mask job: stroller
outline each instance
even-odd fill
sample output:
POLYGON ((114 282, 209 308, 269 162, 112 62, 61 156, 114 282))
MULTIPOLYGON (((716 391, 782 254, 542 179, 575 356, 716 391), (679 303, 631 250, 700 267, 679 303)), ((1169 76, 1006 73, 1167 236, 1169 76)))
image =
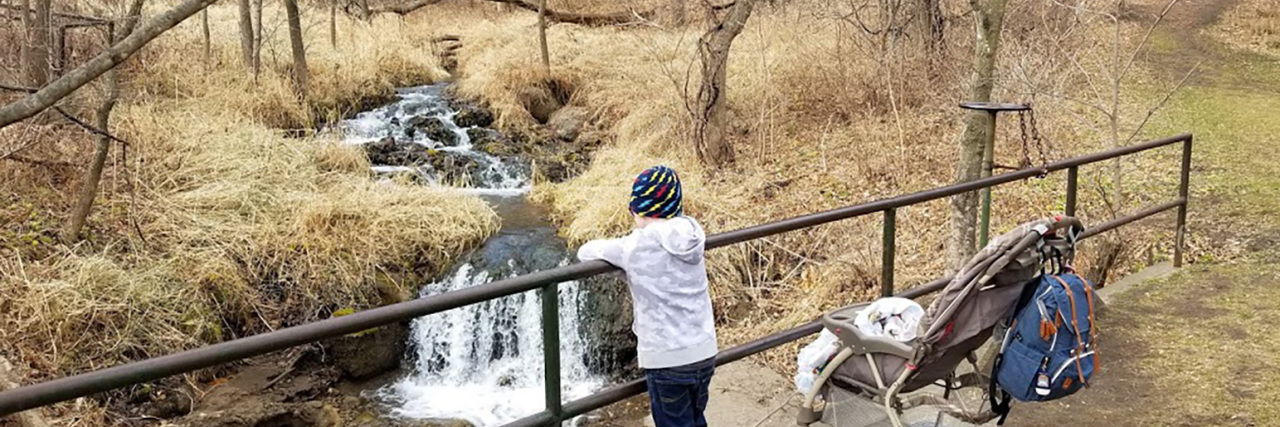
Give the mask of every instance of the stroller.
POLYGON ((984 405, 973 411, 950 402, 951 392, 980 386, 984 392, 994 393, 991 378, 993 353, 980 363, 978 355, 980 349, 1012 313, 1027 284, 1044 272, 1057 272, 1072 259, 1076 239, 1084 229, 1079 220, 1069 217, 1058 217, 1024 224, 992 241, 964 265, 930 305, 920 323, 922 333, 917 338, 905 342, 886 337, 865 336, 853 324, 856 315, 871 303, 861 303, 832 311, 822 318, 824 327, 839 338, 839 351, 821 370, 802 403, 797 418, 798 426, 808 426, 820 420, 835 426, 880 412, 866 410, 881 406, 892 426, 903 427, 901 416, 907 409, 932 405, 939 410, 938 421, 944 413, 964 422, 982 424, 1000 416, 984 405), (957 375, 962 361, 968 361, 973 370, 957 375), (942 396, 924 389, 932 385, 942 386, 942 396))

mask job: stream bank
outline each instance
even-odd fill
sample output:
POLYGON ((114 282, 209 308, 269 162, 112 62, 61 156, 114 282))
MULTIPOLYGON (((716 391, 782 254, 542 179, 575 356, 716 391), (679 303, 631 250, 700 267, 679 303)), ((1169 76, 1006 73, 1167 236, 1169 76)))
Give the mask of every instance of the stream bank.
MULTIPOLYGON (((241 426, 316 425, 415 426, 499 425, 543 409, 540 295, 531 291, 333 340, 280 355, 250 361, 230 380, 219 382, 192 407, 189 401, 174 403, 166 412, 191 414, 179 420, 180 425, 241 426)), ((344 142, 363 147, 373 165, 371 176, 387 185, 413 184, 450 187, 482 197, 498 214, 503 226, 477 249, 456 259, 453 267, 435 281, 418 287, 419 298, 560 266, 576 261, 544 209, 525 198, 535 178, 560 182, 582 169, 602 137, 586 129, 586 114, 559 115, 579 119, 570 133, 561 122, 547 129, 507 134, 493 129, 494 117, 486 108, 452 100, 444 83, 400 89, 394 102, 359 114, 338 124, 344 142)), ((597 390, 634 363, 634 342, 630 332, 629 294, 616 276, 560 285, 562 378, 565 399, 577 398, 597 390)))

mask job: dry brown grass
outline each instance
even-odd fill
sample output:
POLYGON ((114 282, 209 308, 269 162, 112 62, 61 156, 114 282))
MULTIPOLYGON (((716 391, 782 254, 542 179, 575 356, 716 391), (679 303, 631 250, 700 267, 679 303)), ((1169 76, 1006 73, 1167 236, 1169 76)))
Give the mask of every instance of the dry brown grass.
POLYGON ((1272 55, 1280 55, 1280 1, 1274 0, 1245 0, 1240 2, 1219 20, 1217 26, 1208 30, 1230 45, 1272 55))
MULTIPOLYGON (((199 20, 191 20, 146 48, 126 74, 126 99, 116 110, 113 131, 130 141, 127 157, 114 149, 85 243, 69 248, 53 244, 52 237, 77 185, 86 150, 72 146, 87 143, 46 137, 81 132, 53 120, 27 123, 0 130, 6 142, 25 143, 38 133, 47 136, 23 154, 75 163, 64 171, 17 162, 0 163, 7 203, 3 218, 15 220, 0 237, 1 353, 32 371, 28 382, 103 367, 322 318, 341 308, 371 308, 412 286, 423 275, 432 274, 497 228, 493 211, 479 199, 445 189, 373 181, 361 149, 338 144, 333 135, 286 138, 284 128, 311 132, 317 122, 332 121, 361 108, 363 101, 386 98, 397 86, 425 83, 442 77, 424 36, 383 18, 370 24, 342 21, 339 50, 331 49, 319 13, 311 13, 307 34, 312 81, 307 103, 297 103, 282 72, 288 65, 285 30, 268 31, 270 42, 264 50, 264 70, 255 84, 239 62, 234 5, 213 7, 214 55, 206 61, 199 56, 199 20)), ((268 7, 268 28, 283 19, 280 11, 268 7)), ((67 106, 80 112, 90 99, 67 106)))
MULTIPOLYGON (((616 142, 598 151, 590 169, 567 183, 536 187, 534 197, 551 205, 565 235, 573 242, 625 232, 630 223, 624 207, 627 183, 641 169, 661 162, 681 170, 690 212, 715 232, 949 184, 962 118, 954 105, 965 96, 970 30, 967 21, 952 23, 938 66, 929 64, 910 39, 883 61, 877 44, 839 17, 844 6, 813 2, 789 2, 760 8, 736 42, 729 66, 729 105, 735 117, 732 131, 740 161, 726 170, 708 170, 694 160, 683 94, 686 86, 696 89, 697 77, 689 75, 701 27, 670 28, 643 26, 625 29, 555 25, 548 30, 553 77, 574 81, 573 103, 590 107, 616 142)), ((713 294, 727 345, 811 319, 826 309, 874 296, 880 269, 880 219, 874 215, 711 252, 713 294)), ((413 16, 410 23, 461 36, 459 94, 490 101, 506 126, 529 126, 532 120, 519 102, 519 91, 546 78, 539 73, 533 13, 498 13, 481 6, 441 6, 413 16)), ((1004 39, 1005 81, 1030 82, 1060 90, 1080 90, 1085 80, 1064 75, 1070 65, 1061 54, 1064 49, 1084 50, 1107 41, 1109 27, 1082 28, 1083 36, 1050 45, 1048 22, 1066 23, 1044 8, 1013 8, 1004 39)), ((924 282, 940 275, 949 205, 939 201, 899 211, 897 279, 900 286, 924 282)), ((1035 99, 1041 131, 1051 143, 1050 160, 1103 149, 1103 134, 1093 131, 1098 119, 1069 102, 1041 95, 1035 99)), ((994 233, 1024 221, 1061 212, 1064 189, 1061 176, 1002 187, 995 192, 994 233)), ((1111 218, 1111 212, 1100 200, 1109 189, 1102 167, 1082 170, 1081 214, 1090 222, 1111 218)), ((1144 172, 1160 158, 1150 156, 1125 165, 1133 185, 1145 189, 1119 211, 1173 194, 1168 179, 1150 180, 1144 172)), ((997 162, 1016 165, 1021 157, 1017 119, 1011 116, 1003 120, 997 162)), ((1009 83, 996 94, 1000 100, 1029 101, 1025 87, 1009 83)), ((1153 94, 1127 91, 1123 105, 1143 105, 1153 94)), ((787 366, 792 355, 784 351, 766 356, 778 366, 787 366)), ((1130 130, 1142 117, 1131 112, 1120 120, 1130 130)), ((1133 25, 1123 28, 1127 45, 1141 28, 1133 25)), ((948 12, 963 12, 962 2, 948 2, 948 12)), ((1129 260, 1116 271, 1132 268, 1129 260)), ((1132 81, 1151 81, 1139 74, 1132 81)))
MULTIPOLYGON (((116 307, 96 317, 111 325, 132 325, 144 319, 122 307, 162 305, 149 311, 166 314, 128 332, 129 355, 114 346, 62 361, 27 352, 24 361, 48 364, 51 373, 197 344, 202 337, 305 320, 328 307, 375 304, 374 284, 418 266, 434 266, 494 227, 490 215, 481 203, 427 188, 375 185, 366 180, 362 156, 346 147, 285 138, 275 128, 297 128, 356 109, 354 100, 385 95, 393 86, 441 76, 429 56, 429 38, 442 34, 461 34, 459 95, 489 102, 505 127, 534 125, 519 96, 523 90, 551 79, 574 88, 570 103, 587 107, 614 142, 599 150, 588 171, 566 183, 538 186, 534 197, 549 204, 571 242, 622 233, 630 222, 625 210, 626 183, 641 169, 661 162, 682 171, 689 211, 715 232, 949 184, 962 119, 954 105, 965 96, 970 27, 964 18, 951 25, 941 57, 934 66, 908 41, 889 56, 842 17, 844 5, 802 0, 761 7, 737 41, 730 61, 728 98, 739 162, 725 170, 710 170, 695 162, 683 93, 698 82, 690 74, 700 24, 679 28, 643 25, 620 29, 556 25, 548 30, 553 66, 551 77, 538 73, 534 15, 480 1, 433 5, 403 20, 383 17, 368 25, 341 20, 339 51, 329 49, 324 24, 308 23, 313 95, 305 107, 294 102, 281 72, 289 65, 282 30, 272 34, 272 48, 263 53, 269 70, 255 86, 239 66, 232 6, 214 8, 217 53, 207 71, 189 55, 197 35, 194 20, 144 55, 129 87, 136 99, 120 108, 120 128, 139 145, 124 167, 126 185, 137 178, 138 203, 114 192, 102 210, 114 213, 98 229, 116 231, 116 239, 71 253, 48 253, 41 260, 4 260, 5 285, 23 300, 64 293, 84 306, 116 307), (83 286, 117 292, 108 298, 77 290, 83 286), (132 219, 139 218, 146 240, 129 233, 132 219), (156 289, 188 299, 153 298, 156 289)), ((711 252, 713 294, 727 345, 809 320, 823 310, 873 296, 880 269, 880 219, 874 215, 711 252)), ((898 276, 900 287, 940 276, 949 206, 941 200, 898 211, 898 276)), ((1005 37, 1004 58, 1017 58, 1001 72, 1071 91, 1084 83, 1053 73, 1065 68, 1034 10, 1013 10, 1005 37)), ((1052 143, 1051 158, 1062 158, 1102 148, 1100 135, 1073 117, 1086 114, 1068 101, 1035 98, 1041 130, 1052 143)), ((1061 179, 1013 184, 997 190, 993 232, 1061 210, 1061 179)), ((1099 194, 1107 189, 1102 168, 1082 170, 1082 213, 1091 222, 1111 217, 1099 194)), ((1020 158, 1016 120, 1002 121, 998 163, 1017 164, 1020 158)), ((19 334, 22 349, 63 342, 60 330, 48 325, 19 334)), ((43 315, 75 313, 64 309, 0 315, 15 328, 43 315)), ((780 368, 789 366, 793 353, 773 352, 764 357, 780 368)), ((1013 87, 1000 87, 997 99, 1029 101, 1013 87)), ((1142 178, 1137 186, 1153 188, 1169 180, 1142 178)), ((1150 158, 1129 165, 1133 171, 1149 170, 1150 158)), ((958 14, 965 3, 952 1, 947 11, 958 14)), ((1134 197, 1133 204, 1162 195, 1134 197)), ((568 8, 581 2, 551 3, 568 8)))

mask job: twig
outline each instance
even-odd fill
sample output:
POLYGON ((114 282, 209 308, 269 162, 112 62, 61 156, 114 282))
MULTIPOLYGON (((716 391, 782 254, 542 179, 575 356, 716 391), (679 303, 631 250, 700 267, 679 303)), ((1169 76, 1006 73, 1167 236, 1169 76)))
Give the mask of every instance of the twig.
POLYGON ((70 162, 49 160, 43 160, 35 159, 11 153, 5 157, 0 158, 0 160, 7 160, 25 163, 35 164, 43 166, 77 167, 78 165, 70 162))
POLYGON ((793 401, 795 394, 790 394, 787 399, 783 401, 783 403, 759 420, 753 427, 760 427, 766 421, 775 414, 780 411, 793 401))
POLYGON ((1174 88, 1170 90, 1158 104, 1149 109, 1145 117, 1126 140, 1125 145, 1129 144, 1145 126, 1156 111, 1162 109, 1175 93, 1179 91, 1184 86, 1187 81, 1201 65, 1204 61, 1200 61, 1195 64, 1184 76, 1174 88))
POLYGON ((1136 57, 1140 54, 1156 28, 1168 14, 1171 9, 1179 0, 1171 0, 1157 17, 1156 19, 1148 29, 1140 43, 1134 50, 1125 65, 1116 76, 1117 80, 1123 79, 1132 66, 1135 61, 1136 57))
POLYGON ((273 386, 281 381, 294 371, 299 361, 307 354, 309 347, 304 347, 298 354, 292 357, 288 365, 287 369, 278 375, 261 389, 265 390, 269 389, 273 386))
POLYGON ((1047 91, 1038 91, 1036 87, 1032 87, 1030 92, 1014 92, 1020 95, 1032 95, 1041 94, 1062 100, 1072 102, 1084 107, 1093 109, 1098 111, 1109 118, 1112 114, 1112 113, 1097 105, 1091 104, 1077 98, 1067 95, 1055 92, 1047 91))
MULTIPOLYGON (((51 107, 61 115, 68 120, 93 134, 99 135, 128 146, 128 142, 81 120, 58 106, 51 107)), ((0 89, 29 93, 36 93, 38 89, 0 84, 0 89)))
POLYGON ((89 132, 106 138, 110 140, 118 142, 124 145, 129 145, 129 142, 116 137, 113 135, 107 132, 97 128, 79 119, 67 112, 60 107, 54 105, 53 109, 65 118, 89 132))

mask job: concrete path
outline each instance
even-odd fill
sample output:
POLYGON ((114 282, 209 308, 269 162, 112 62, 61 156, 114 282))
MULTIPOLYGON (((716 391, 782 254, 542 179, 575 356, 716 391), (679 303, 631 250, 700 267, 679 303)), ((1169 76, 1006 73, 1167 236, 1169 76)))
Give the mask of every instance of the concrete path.
MULTIPOLYGON (((795 419, 801 398, 790 379, 785 378, 772 370, 749 361, 740 361, 719 368, 713 380, 707 416, 709 426, 755 427, 796 427, 795 419)), ((830 424, 818 423, 814 427, 843 427, 850 426, 881 427, 890 425, 878 405, 870 405, 864 408, 860 407, 854 410, 859 413, 856 420, 830 424)), ((938 412, 926 408, 906 412, 902 420, 912 427, 932 426, 938 412)), ((636 426, 654 427, 652 419, 647 416, 642 420, 637 420, 636 426)), ((963 425, 952 420, 945 420, 940 426, 956 426, 963 425)))
MULTIPOLYGON (((796 392, 792 380, 751 361, 740 361, 719 368, 713 380, 707 416, 709 426, 758 427, 796 427, 795 417, 802 397, 796 392)), ((840 421, 829 424, 814 424, 818 427, 836 427, 855 426, 878 427, 890 425, 880 406, 873 404, 860 405, 855 401, 848 401, 841 406, 848 407, 840 421)), ((1169 263, 1160 263, 1129 276, 1100 290, 1098 296, 1104 304, 1126 289, 1143 282, 1164 277, 1175 271, 1169 263)), ((939 418, 937 411, 927 407, 915 409, 903 414, 902 420, 910 427, 933 427, 939 418)), ((654 426, 652 418, 647 417, 620 424, 650 427, 654 426)), ((944 416, 937 427, 969 425, 944 416)), ((965 402, 978 403, 979 395, 964 397, 965 402)), ((925 392, 940 393, 940 389, 934 390, 926 389, 925 392)))

